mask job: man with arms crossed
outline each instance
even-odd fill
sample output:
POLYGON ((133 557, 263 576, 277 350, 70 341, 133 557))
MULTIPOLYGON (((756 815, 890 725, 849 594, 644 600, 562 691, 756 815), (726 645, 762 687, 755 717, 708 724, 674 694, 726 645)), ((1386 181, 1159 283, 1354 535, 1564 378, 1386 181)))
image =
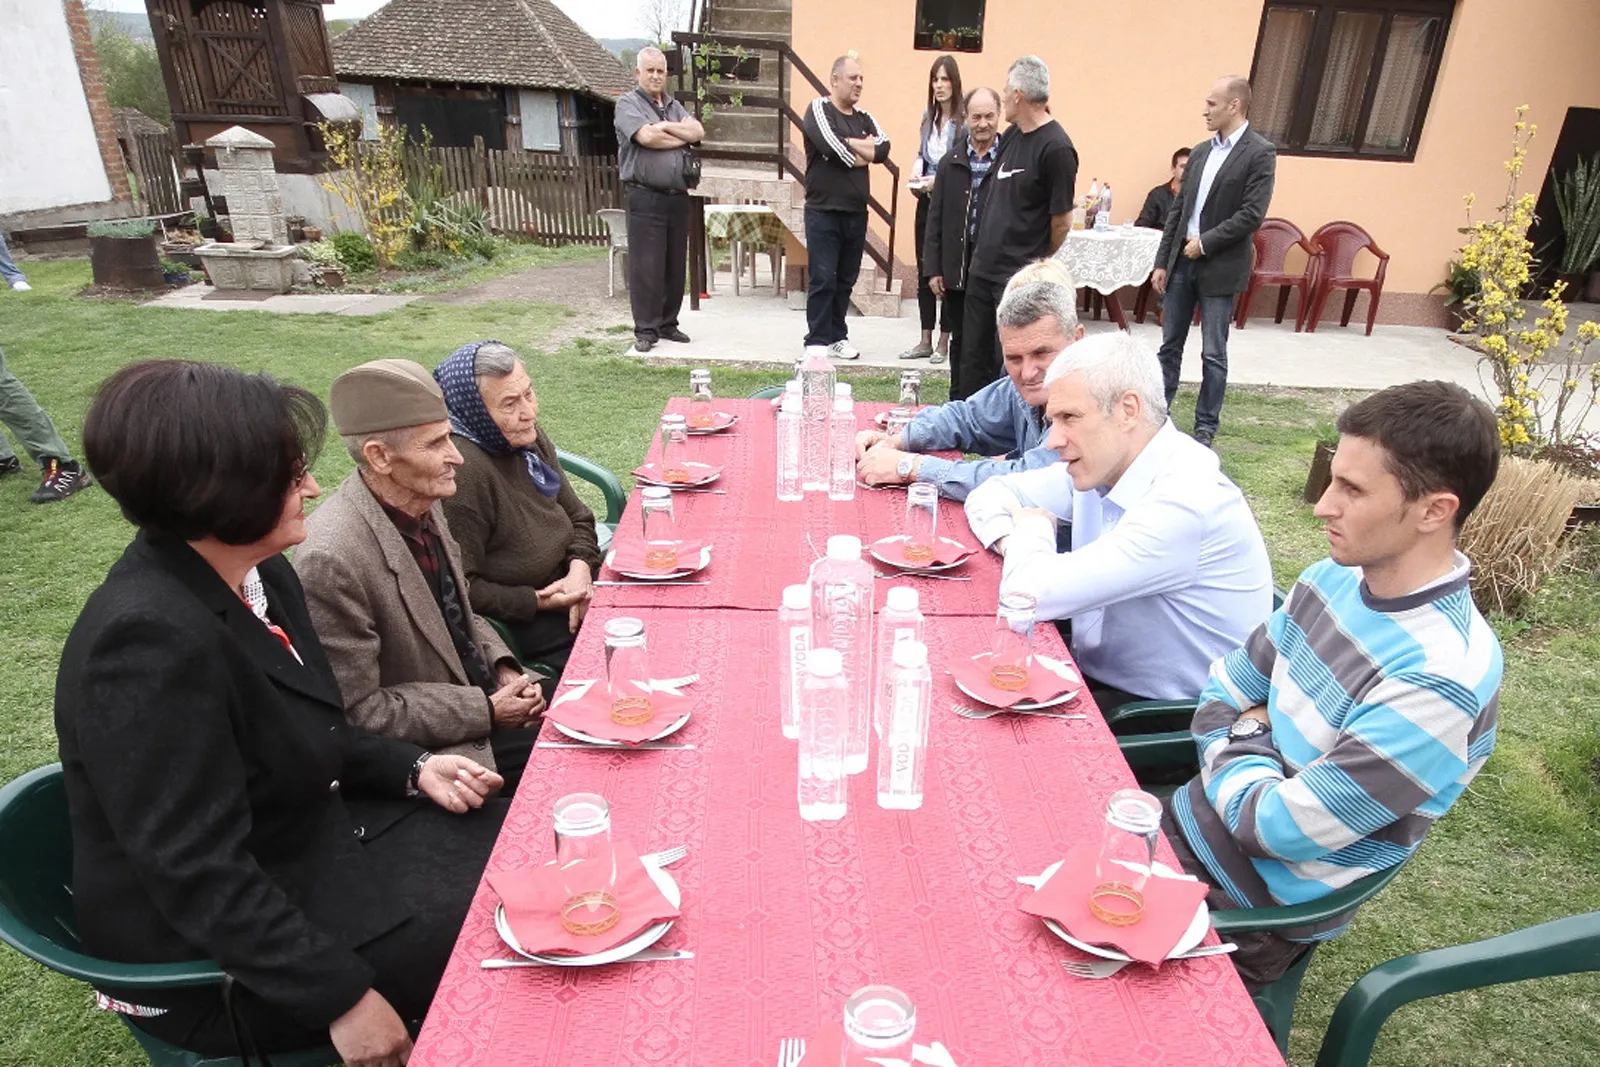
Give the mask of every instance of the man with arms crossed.
MULTIPOLYGON (((1306 903, 1406 860, 1484 764, 1494 747, 1503 662, 1498 639, 1472 602, 1469 561, 1454 546, 1460 527, 1496 478, 1500 442, 1494 414, 1459 385, 1420 380, 1374 394, 1343 412, 1331 483, 1314 510, 1325 523, 1331 556, 1303 572, 1283 607, 1213 667, 1192 726, 1202 773, 1171 797, 1163 827, 1186 870, 1210 884, 1209 906, 1224 909, 1306 903)), ((1341 931, 1353 917, 1348 913, 1313 928, 1239 935, 1235 962, 1248 987, 1257 988, 1278 979, 1308 947, 1341 931)))
POLYGON ((1050 430, 1046 441, 1063 463, 988 480, 968 497, 965 509, 974 534, 1006 557, 1000 591, 1032 595, 1039 619, 1072 619, 1072 651, 1098 704, 1105 710, 1138 699, 1191 699, 1204 687, 1211 662, 1240 644, 1271 612, 1272 588, 1268 555, 1256 521, 1238 488, 1221 472, 1217 456, 1178 431, 1166 416, 1160 373, 1154 354, 1125 331, 1090 336, 1063 352, 1046 376, 1050 430), (1057 552, 1056 523, 1070 518, 1072 551, 1057 552))
MULTIPOLYGON (((930 195, 924 250, 926 269, 939 272, 927 278, 932 293, 945 301, 952 350, 959 360, 964 329, 964 300, 971 243, 976 232, 982 201, 982 188, 995 160, 1000 106, 998 93, 982 86, 969 92, 965 102, 966 130, 957 132, 952 148, 937 165, 936 180, 930 195)), ((930 357, 930 364, 946 363, 947 355, 937 350, 930 357)))

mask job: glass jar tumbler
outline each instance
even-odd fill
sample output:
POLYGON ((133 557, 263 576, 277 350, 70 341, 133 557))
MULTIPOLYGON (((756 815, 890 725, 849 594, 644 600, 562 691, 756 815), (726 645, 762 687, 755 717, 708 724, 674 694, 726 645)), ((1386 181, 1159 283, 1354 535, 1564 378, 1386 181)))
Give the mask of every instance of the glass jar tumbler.
POLYGON ((634 617, 616 617, 605 624, 604 641, 607 691, 610 701, 610 717, 616 724, 634 726, 649 722, 654 716, 649 658, 643 622, 634 617))
POLYGON ((935 558, 937 543, 938 497, 936 487, 926 483, 914 483, 908 487, 906 510, 906 539, 904 547, 905 558, 912 563, 921 564, 930 562, 935 558))
POLYGON ((889 1061, 911 1061, 916 1018, 914 1005, 905 993, 885 985, 871 985, 859 989, 846 1000, 844 1008, 844 1067, 866 1067, 889 1061))
POLYGON ((713 399, 710 370, 696 369, 691 371, 690 378, 689 413, 687 422, 688 428, 701 429, 710 427, 714 424, 713 399))
POLYGON ((1101 845, 1096 864, 1096 881, 1090 895, 1090 912, 1096 918, 1112 926, 1129 926, 1141 920, 1144 908, 1144 889, 1151 874, 1162 812, 1160 801, 1151 794, 1135 789, 1124 789, 1113 793, 1108 803, 1101 845))
POLYGON ((676 529, 672 490, 662 486, 646 486, 641 491, 641 508, 646 564, 650 570, 670 571, 679 567, 678 550, 679 542, 676 529))
POLYGON ((673 414, 662 415, 660 426, 660 470, 662 480, 671 483, 686 483, 691 479, 688 464, 687 422, 684 416, 673 414))
POLYGON ((565 796, 557 801, 554 810, 554 828, 557 850, 557 865, 561 873, 564 892, 560 915, 563 928, 575 936, 592 936, 604 933, 616 926, 621 916, 616 890, 617 872, 615 854, 611 839, 608 801, 596 794, 579 793, 565 796))
POLYGON ((1010 692, 1020 690, 1027 685, 1033 658, 1032 649, 1032 634, 1035 621, 1036 602, 1034 596, 1018 593, 1005 593, 1000 596, 993 639, 989 682, 997 689, 1010 692))

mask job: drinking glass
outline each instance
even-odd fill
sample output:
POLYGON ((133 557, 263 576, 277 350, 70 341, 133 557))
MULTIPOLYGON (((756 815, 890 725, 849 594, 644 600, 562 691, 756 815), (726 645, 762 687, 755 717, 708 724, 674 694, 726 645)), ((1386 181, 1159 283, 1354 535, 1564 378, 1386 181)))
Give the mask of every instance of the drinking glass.
POLYGON ((925 483, 917 483, 908 487, 906 511, 906 541, 904 547, 905 558, 914 563, 925 563, 933 560, 936 554, 938 502, 936 486, 925 483))
POLYGON ((715 423, 712 408, 713 397, 710 370, 697 369, 690 372, 690 411, 687 421, 688 427, 698 429, 710 427, 715 423))
POLYGON ((913 409, 921 407, 921 372, 914 369, 901 371, 898 406, 913 409))
POLYGON ((673 506, 672 491, 664 486, 646 486, 641 491, 641 507, 643 531, 646 549, 645 555, 646 565, 652 570, 671 571, 678 567, 678 542, 673 506))
POLYGON ((609 805, 604 798, 595 794, 579 793, 565 796, 557 801, 554 810, 554 828, 557 850, 557 865, 561 873, 565 893, 560 914, 563 928, 576 936, 594 936, 612 929, 620 920, 620 908, 616 893, 616 861, 610 833, 609 805))
POLYGON ((870 1064, 879 1064, 886 1060, 910 1061, 916 1019, 914 1006, 906 994, 887 985, 870 985, 856 991, 845 1001, 844 1012, 845 1050, 843 1060, 845 1067, 865 1067, 870 1064))
POLYGON ((661 450, 660 455, 660 467, 662 480, 673 483, 684 483, 690 481, 690 473, 687 463, 687 423, 684 415, 668 414, 662 417, 660 427, 661 450))
POLYGON ((1143 891, 1151 874, 1162 811, 1160 801, 1151 794, 1135 789, 1124 789, 1113 793, 1108 803, 1101 845, 1096 864, 1096 883, 1090 894, 1090 912, 1099 920, 1113 926, 1128 926, 1140 921, 1144 908, 1143 891))
POLYGON ((1014 691, 1022 689, 1027 683, 1032 662, 1032 633, 1035 620, 1036 598, 1022 593, 1005 593, 1000 596, 993 641, 989 681, 997 690, 1014 691))
POLYGON ((621 725, 640 725, 650 721, 654 714, 650 668, 644 627, 641 620, 631 617, 616 617, 605 624, 604 643, 607 690, 610 702, 610 718, 621 725))
POLYGON ((886 432, 891 437, 902 434, 914 418, 914 412, 904 406, 897 406, 889 412, 886 422, 886 432))

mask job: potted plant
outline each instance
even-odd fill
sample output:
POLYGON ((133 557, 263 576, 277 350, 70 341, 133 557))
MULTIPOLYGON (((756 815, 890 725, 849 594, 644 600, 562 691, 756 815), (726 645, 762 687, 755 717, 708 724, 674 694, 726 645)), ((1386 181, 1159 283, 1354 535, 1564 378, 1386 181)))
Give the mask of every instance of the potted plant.
POLYGON ((321 241, 323 237, 323 232, 321 228, 313 225, 307 225, 303 227, 304 241, 313 243, 321 241))
POLYGON ((94 284, 119 289, 159 289, 165 284, 162 267, 158 257, 153 223, 145 218, 91 222, 87 227, 94 284))
POLYGON ((956 27, 957 43, 953 47, 957 50, 965 52, 980 52, 982 45, 982 34, 979 28, 970 26, 956 27))
POLYGON ((1460 260, 1453 259, 1447 264, 1447 277, 1430 289, 1430 293, 1443 291, 1447 294, 1444 305, 1451 322, 1451 332, 1461 332, 1462 323, 1468 312, 1467 301, 1478 294, 1481 289, 1481 280, 1476 269, 1464 267, 1460 260))
POLYGON ((192 279, 189 269, 182 264, 166 257, 162 257, 159 261, 165 283, 179 286, 189 284, 192 279))
POLYGON ((1565 240, 1563 252, 1557 270, 1558 278, 1567 282, 1566 299, 1600 300, 1600 227, 1600 152, 1590 160, 1578 159, 1572 169, 1553 181, 1555 198, 1562 223, 1565 240))

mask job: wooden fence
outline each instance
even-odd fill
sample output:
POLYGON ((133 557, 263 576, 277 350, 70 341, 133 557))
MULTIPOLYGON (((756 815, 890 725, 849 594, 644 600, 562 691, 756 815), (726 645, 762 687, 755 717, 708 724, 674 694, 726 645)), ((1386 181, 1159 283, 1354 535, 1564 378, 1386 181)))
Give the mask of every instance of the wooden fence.
POLYGON ((556 153, 491 150, 482 147, 423 148, 413 145, 406 148, 405 169, 408 181, 431 180, 441 197, 468 194, 488 212, 491 230, 510 236, 519 236, 547 244, 582 243, 605 245, 608 241, 607 228, 596 213, 600 209, 624 206, 617 159, 607 157, 577 157, 556 153))
POLYGON ((137 202, 143 214, 155 215, 176 213, 187 209, 179 194, 177 160, 173 136, 169 132, 132 134, 124 154, 126 163, 136 182, 137 202))

